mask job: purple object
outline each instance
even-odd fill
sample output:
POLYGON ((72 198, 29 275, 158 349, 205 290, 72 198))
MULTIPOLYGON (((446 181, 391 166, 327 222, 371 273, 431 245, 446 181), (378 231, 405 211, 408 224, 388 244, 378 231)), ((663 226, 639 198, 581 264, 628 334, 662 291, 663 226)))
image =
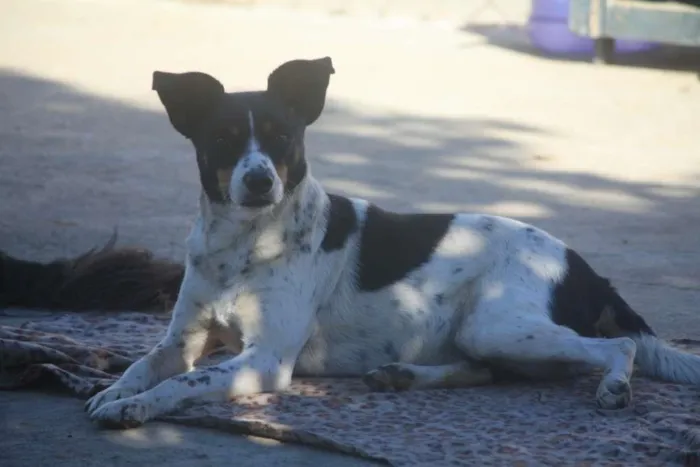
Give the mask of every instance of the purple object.
MULTIPOLYGON (((568 28, 569 0, 532 0, 531 12, 528 23, 528 34, 533 45, 544 52, 557 55, 592 55, 594 51, 594 40, 587 37, 576 35, 568 28)), ((647 42, 622 40, 615 40, 615 49, 616 53, 626 53, 646 51, 654 48, 656 44, 647 42)))

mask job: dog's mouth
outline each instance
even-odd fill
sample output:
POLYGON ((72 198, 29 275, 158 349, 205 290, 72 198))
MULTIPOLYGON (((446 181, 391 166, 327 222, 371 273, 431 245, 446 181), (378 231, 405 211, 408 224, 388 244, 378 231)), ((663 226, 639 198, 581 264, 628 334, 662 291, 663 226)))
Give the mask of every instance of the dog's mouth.
POLYGON ((243 207, 251 209, 259 209, 273 204, 273 200, 268 196, 262 196, 248 195, 239 203, 243 207))

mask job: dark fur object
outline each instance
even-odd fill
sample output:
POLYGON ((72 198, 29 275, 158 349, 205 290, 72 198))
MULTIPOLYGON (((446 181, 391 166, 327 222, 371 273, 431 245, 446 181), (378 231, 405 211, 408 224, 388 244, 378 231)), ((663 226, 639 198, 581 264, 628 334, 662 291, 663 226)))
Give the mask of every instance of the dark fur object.
POLYGON ((45 263, 17 259, 0 251, 0 307, 14 307, 72 311, 100 310, 105 311, 142 311, 169 312, 176 300, 184 272, 183 265, 154 257, 150 251, 134 248, 115 248, 116 233, 105 246, 99 249, 93 249, 72 259, 60 259, 45 263))

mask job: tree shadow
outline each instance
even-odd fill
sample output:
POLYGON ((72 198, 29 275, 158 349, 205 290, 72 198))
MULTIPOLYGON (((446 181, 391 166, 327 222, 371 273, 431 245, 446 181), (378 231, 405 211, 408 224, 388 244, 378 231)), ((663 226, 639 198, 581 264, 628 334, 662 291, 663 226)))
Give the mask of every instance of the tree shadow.
MULTIPOLYGON (((540 59, 553 61, 583 63, 592 61, 592 55, 580 54, 549 54, 537 48, 530 42, 526 25, 518 23, 500 24, 476 23, 468 23, 459 27, 461 31, 481 37, 488 44, 522 54, 540 59)), ((629 53, 616 53, 613 62, 607 66, 613 66, 694 72, 700 71, 700 49, 696 47, 688 47, 668 45, 659 45, 651 50, 629 53)), ((467 46, 475 46, 474 43, 467 46)))
MULTIPOLYGON (((314 175, 331 191, 368 199, 388 209, 431 211, 481 211, 512 216, 539 225, 568 242, 615 280, 634 280, 641 283, 664 283, 693 289, 700 275, 697 239, 685 232, 700 225, 698 174, 689 174, 686 184, 636 183, 588 172, 544 169, 541 164, 548 156, 533 154, 519 144, 517 136, 547 132, 521 122, 485 118, 473 119, 430 118, 418 115, 372 113, 331 99, 322 118, 307 133, 307 150, 314 175)), ((73 254, 105 241, 117 226, 123 243, 142 245, 162 255, 183 258, 184 240, 197 209, 199 182, 190 144, 172 129, 165 113, 86 93, 61 83, 4 70, 0 74, 0 109, 5 120, 0 126, 2 170, 0 178, 0 246, 12 253, 38 259, 73 254)))

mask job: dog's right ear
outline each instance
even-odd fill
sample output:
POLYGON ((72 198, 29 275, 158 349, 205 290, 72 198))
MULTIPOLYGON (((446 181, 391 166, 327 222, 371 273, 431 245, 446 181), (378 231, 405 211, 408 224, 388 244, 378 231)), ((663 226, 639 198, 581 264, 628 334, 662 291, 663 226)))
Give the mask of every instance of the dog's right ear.
POLYGON ((158 71, 153 72, 152 87, 158 94, 161 101, 165 108, 171 122, 175 129, 189 139, 193 136, 198 126, 202 121, 215 107, 225 92, 222 84, 215 78, 207 74, 198 72, 173 73, 158 71))

